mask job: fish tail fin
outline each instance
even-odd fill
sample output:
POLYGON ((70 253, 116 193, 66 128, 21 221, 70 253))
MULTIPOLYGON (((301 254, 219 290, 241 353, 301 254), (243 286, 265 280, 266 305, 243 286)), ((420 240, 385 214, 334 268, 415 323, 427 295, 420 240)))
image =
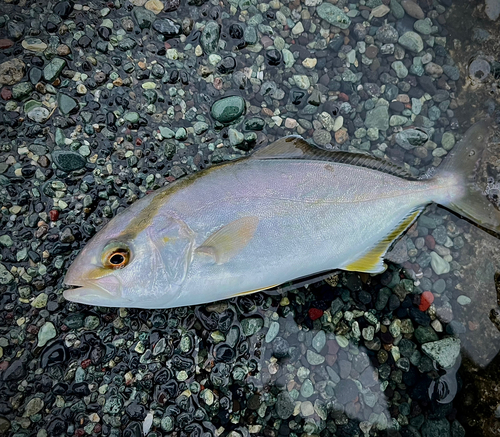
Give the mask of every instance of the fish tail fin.
POLYGON ((447 202, 443 202, 443 206, 448 208, 479 226, 500 235, 500 212, 487 197, 484 191, 479 184, 481 165, 484 153, 488 148, 488 140, 491 134, 493 122, 490 118, 473 125, 465 134, 462 140, 456 144, 446 157, 438 170, 437 176, 445 180, 452 176, 458 185, 453 187, 453 191, 461 194, 452 195, 447 202))

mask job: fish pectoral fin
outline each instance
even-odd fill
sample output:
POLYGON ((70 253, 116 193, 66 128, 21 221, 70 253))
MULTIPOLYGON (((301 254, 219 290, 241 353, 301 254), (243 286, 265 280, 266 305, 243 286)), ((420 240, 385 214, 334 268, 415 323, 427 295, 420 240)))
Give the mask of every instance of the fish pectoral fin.
POLYGON ((259 219, 255 216, 247 216, 236 220, 224 226, 209 236, 200 246, 195 249, 196 253, 208 255, 212 257, 218 265, 226 263, 246 247, 253 237, 258 225, 259 219))
POLYGON ((420 214, 423 208, 419 208, 406 216, 390 234, 377 244, 370 250, 358 259, 342 268, 343 270, 370 273, 382 273, 386 268, 384 261, 384 256, 395 240, 396 240, 410 227, 420 214))

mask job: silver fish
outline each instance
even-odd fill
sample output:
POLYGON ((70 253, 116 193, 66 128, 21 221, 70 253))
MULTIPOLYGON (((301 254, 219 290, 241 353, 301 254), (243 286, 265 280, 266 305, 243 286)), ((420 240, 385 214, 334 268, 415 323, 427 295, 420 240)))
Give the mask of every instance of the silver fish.
POLYGON ((421 180, 412 177, 396 165, 364 154, 318 150, 299 137, 287 137, 257 151, 252 156, 213 167, 182 179, 142 198, 110 221, 85 247, 70 266, 64 283, 77 287, 64 292, 65 299, 91 305, 118 307, 165 308, 205 303, 264 290, 294 279, 334 269, 375 273, 384 271, 384 256, 390 246, 417 218, 426 205, 434 201, 495 232, 500 231, 500 213, 477 188, 474 175, 486 143, 490 123, 482 122, 473 126, 448 155, 434 177, 421 180))

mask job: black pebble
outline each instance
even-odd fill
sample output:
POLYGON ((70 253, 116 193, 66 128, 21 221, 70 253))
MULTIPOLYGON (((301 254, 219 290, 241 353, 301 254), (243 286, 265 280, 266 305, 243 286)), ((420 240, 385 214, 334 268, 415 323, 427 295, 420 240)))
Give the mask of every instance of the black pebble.
POLYGON ((236 62, 235 60, 232 56, 228 56, 224 58, 223 58, 221 62, 218 67, 219 72, 222 74, 228 74, 233 72, 236 66, 236 62))
POLYGON ((234 23, 236 24, 232 24, 229 29, 229 34, 231 38, 236 39, 242 39, 243 37, 244 31, 242 26, 238 24, 234 23))
POLYGON ((282 57, 281 52, 275 49, 270 49, 272 50, 267 50, 265 54, 266 59, 269 65, 274 66, 278 66, 281 62, 282 57))
POLYGON ((64 19, 68 18, 71 13, 73 10, 73 2, 69 1, 61 1, 54 6, 53 11, 53 12, 59 16, 64 19))

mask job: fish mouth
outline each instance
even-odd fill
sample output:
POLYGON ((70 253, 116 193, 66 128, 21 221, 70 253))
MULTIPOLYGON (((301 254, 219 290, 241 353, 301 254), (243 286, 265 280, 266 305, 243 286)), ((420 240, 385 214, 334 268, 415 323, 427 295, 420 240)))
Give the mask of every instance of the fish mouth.
MULTIPOLYGON (((63 291, 64 298, 69 301, 95 306, 101 306, 116 307, 126 305, 132 301, 123 297, 122 297, 120 292, 112 292, 103 286, 94 282, 86 281, 69 281, 65 280, 64 283, 69 286, 74 287, 63 291)), ((111 280, 106 281, 110 285, 111 280)))

